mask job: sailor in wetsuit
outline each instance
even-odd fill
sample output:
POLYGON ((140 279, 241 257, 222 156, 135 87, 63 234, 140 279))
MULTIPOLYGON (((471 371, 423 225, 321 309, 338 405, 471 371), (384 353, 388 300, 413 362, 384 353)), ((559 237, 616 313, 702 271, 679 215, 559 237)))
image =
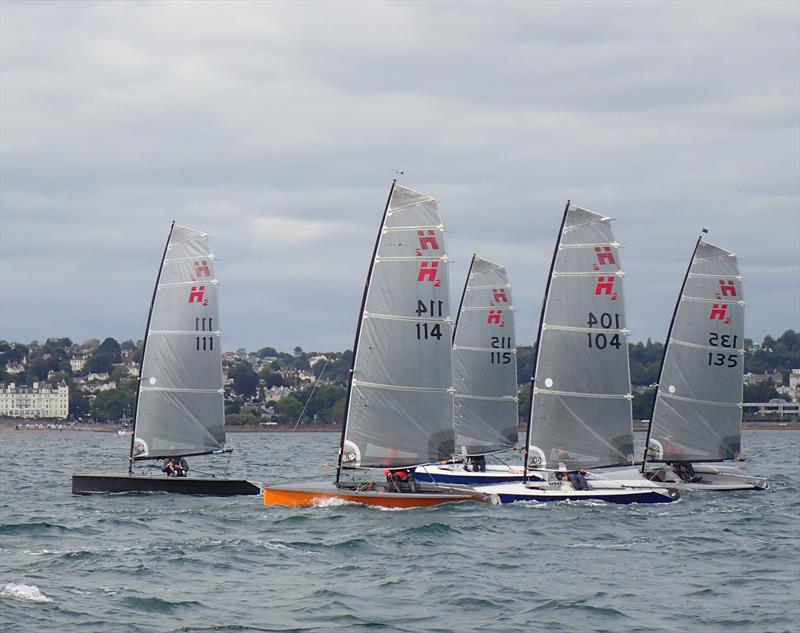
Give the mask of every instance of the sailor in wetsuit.
POLYGON ((576 490, 588 490, 589 488, 586 477, 587 471, 585 468, 581 468, 574 472, 568 474, 568 480, 573 486, 576 490))
POLYGON ((412 473, 408 470, 404 469, 394 470, 385 469, 384 472, 388 485, 388 490, 396 492, 417 492, 417 486, 416 481, 412 473))
POLYGON ((187 461, 182 457, 170 457, 165 460, 162 468, 162 472, 166 473, 167 476, 180 477, 186 477, 189 469, 187 461))

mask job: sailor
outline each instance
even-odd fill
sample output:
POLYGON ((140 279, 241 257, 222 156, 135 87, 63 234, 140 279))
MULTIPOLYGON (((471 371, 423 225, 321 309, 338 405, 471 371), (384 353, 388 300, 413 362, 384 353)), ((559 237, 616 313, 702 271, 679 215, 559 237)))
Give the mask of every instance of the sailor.
POLYGON ((581 468, 576 471, 568 474, 568 478, 570 482, 576 490, 588 490, 589 486, 586 477, 587 471, 585 468, 581 468))
POLYGON ((486 461, 485 456, 481 455, 477 455, 470 458, 471 465, 474 472, 486 472, 486 461))
POLYGON ((686 482, 693 482, 698 480, 691 462, 685 461, 674 461, 672 465, 673 470, 680 479, 686 482))
POLYGON ((416 481, 412 473, 405 469, 397 470, 393 471, 385 468, 384 472, 389 486, 389 490, 396 492, 403 492, 408 491, 413 492, 417 492, 417 488, 416 481))
POLYGON ((162 471, 168 475, 166 476, 182 477, 186 477, 189 469, 187 461, 182 457, 168 457, 163 464, 162 471))

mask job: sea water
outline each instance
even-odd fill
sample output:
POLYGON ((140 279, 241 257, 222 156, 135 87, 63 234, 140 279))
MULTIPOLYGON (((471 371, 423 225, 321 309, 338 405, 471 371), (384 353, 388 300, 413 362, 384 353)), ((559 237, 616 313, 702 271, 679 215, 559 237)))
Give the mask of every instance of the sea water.
MULTIPOLYGON (((599 503, 517 504, 510 506, 456 504, 425 509, 387 510, 338 503, 309 509, 265 508, 258 497, 209 498, 158 493, 72 496, 69 479, 73 472, 125 472, 130 438, 107 433, 0 433, 0 632, 30 632, 369 631, 541 631, 678 632, 713 631, 794 632, 800 630, 800 434, 788 432, 744 433, 743 446, 749 472, 770 478, 769 492, 688 493, 676 504, 618 506, 599 503)), ((233 457, 189 459, 192 470, 275 483, 305 480, 331 480, 338 438, 334 433, 229 434, 233 457)))

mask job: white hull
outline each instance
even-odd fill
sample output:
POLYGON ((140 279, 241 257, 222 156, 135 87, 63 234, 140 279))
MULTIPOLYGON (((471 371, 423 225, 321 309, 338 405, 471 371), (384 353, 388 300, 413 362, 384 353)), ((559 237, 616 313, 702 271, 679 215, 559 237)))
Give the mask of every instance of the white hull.
POLYGON ((696 477, 691 481, 685 481, 675 474, 670 466, 663 464, 648 464, 647 473, 649 477, 653 477, 653 483, 670 489, 690 491, 729 491, 752 490, 766 490, 769 486, 767 479, 762 477, 752 476, 735 466, 724 464, 699 464, 692 464, 696 477))

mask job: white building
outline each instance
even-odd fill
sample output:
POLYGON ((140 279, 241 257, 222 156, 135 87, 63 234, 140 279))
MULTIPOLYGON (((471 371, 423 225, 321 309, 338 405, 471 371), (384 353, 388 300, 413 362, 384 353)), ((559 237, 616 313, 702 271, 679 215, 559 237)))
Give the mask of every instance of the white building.
POLYGON ((800 402, 800 369, 791 369, 789 377, 789 384, 790 396, 793 402, 800 402))
POLYGON ((34 382, 32 387, 23 386, 17 387, 14 383, 0 384, 0 415, 16 418, 36 419, 34 418, 67 419, 69 412, 69 389, 63 380, 58 386, 54 386, 34 382))
POLYGON ((86 363, 86 356, 83 357, 70 359, 70 365, 73 372, 78 373, 82 371, 86 363))

